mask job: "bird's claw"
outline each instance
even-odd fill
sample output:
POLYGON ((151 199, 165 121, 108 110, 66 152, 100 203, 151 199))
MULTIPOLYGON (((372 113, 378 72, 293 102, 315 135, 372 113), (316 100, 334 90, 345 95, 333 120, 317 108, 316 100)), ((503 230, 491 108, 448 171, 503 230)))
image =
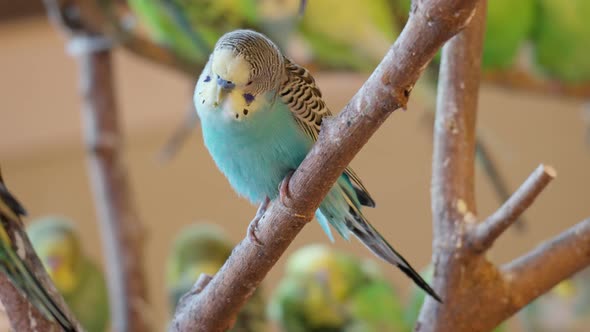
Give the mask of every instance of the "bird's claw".
POLYGON ((282 181, 279 187, 279 198, 281 202, 284 206, 288 206, 287 201, 291 199, 289 192, 289 184, 294 171, 290 171, 285 177, 282 181))
POLYGON ((256 232, 258 229, 258 222, 259 222, 261 218, 257 215, 250 223, 248 227, 247 236, 248 234, 248 239, 254 244, 259 247, 263 246, 263 244, 258 238, 256 234, 256 232))
POLYGON ((256 232, 258 229, 258 224, 260 220, 264 214, 271 200, 266 196, 261 203, 258 209, 254 218, 250 223, 248 227, 247 235, 249 240, 253 243, 258 246, 263 246, 263 243, 257 238, 256 232))

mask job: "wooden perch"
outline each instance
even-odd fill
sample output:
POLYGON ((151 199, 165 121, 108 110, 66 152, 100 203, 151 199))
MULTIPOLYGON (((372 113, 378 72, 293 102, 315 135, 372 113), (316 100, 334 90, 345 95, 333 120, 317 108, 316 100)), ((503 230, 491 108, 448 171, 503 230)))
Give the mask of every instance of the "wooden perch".
POLYGON ((413 14, 401 34, 373 74, 338 116, 323 123, 319 139, 289 182, 289 196, 273 202, 261 220, 257 234, 264 246, 260 247, 247 240, 241 242, 220 270, 200 293, 185 298, 185 303, 181 304, 170 327, 170 331, 222 331, 228 328, 239 310, 306 223, 310 221, 320 202, 347 165, 370 137, 393 111, 406 105, 411 91, 416 81, 442 44, 463 28, 473 14, 476 0, 449 0, 445 1, 425 0, 414 4, 413 14))
POLYGON ((70 43, 75 42, 80 65, 80 83, 83 100, 82 115, 84 121, 89 165, 89 175, 93 187, 107 265, 109 295, 113 330, 118 331, 150 331, 153 325, 147 312, 148 302, 148 294, 143 262, 143 240, 145 231, 138 217, 134 204, 126 170, 120 151, 122 140, 115 97, 112 58, 109 39, 100 34, 100 19, 82 15, 95 12, 86 8, 92 5, 85 1, 67 0, 44 0, 51 19, 70 37, 70 43))
POLYGON ((444 47, 440 73, 437 111, 435 125, 432 188, 432 199, 434 234, 434 287, 446 302, 442 305, 427 298, 414 331, 427 332, 468 332, 489 331, 541 294, 547 291, 559 282, 590 264, 590 219, 583 222, 525 256, 499 269, 486 259, 485 252, 492 244, 518 217, 533 201, 555 175, 555 171, 549 166, 540 166, 505 204, 481 224, 477 224, 473 177, 473 170, 475 143, 475 123, 480 72, 480 65, 486 1, 481 0, 468 27, 444 47))

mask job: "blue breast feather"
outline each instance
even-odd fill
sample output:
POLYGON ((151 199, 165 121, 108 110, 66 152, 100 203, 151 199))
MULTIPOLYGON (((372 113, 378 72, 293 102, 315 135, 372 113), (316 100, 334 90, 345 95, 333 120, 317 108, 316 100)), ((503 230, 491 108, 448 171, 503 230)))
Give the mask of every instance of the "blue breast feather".
MULTIPOLYGON (((288 172, 297 168, 311 148, 313 142, 297 125, 287 105, 278 100, 273 103, 269 100, 268 106, 251 113, 240 121, 229 121, 223 118, 220 110, 208 110, 209 115, 201 118, 202 130, 205 144, 218 167, 226 177, 235 191, 255 204, 260 203, 266 195, 271 199, 278 197, 278 187, 288 172), (218 113, 220 118, 212 114, 218 113)), ((347 240, 350 233, 345 224, 345 219, 349 213, 349 207, 343 195, 351 197, 354 205, 360 206, 349 179, 343 174, 324 200, 316 213, 316 217, 325 232, 333 240, 328 223, 337 229, 339 234, 347 240)))

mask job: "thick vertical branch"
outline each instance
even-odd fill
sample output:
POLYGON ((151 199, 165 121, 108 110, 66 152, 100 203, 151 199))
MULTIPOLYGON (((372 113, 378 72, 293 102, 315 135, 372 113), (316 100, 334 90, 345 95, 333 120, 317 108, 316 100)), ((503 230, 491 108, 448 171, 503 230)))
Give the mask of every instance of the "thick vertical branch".
MULTIPOLYGON (((112 318, 115 331, 148 331, 152 329, 145 311, 148 302, 146 281, 144 276, 143 255, 143 242, 144 230, 137 215, 128 181, 127 174, 120 151, 122 137, 119 126, 113 83, 112 59, 110 48, 93 52, 83 53, 79 56, 81 90, 83 98, 83 113, 88 151, 89 174, 92 182, 107 262, 109 292, 112 318)), ((92 43, 93 37, 85 36, 77 38, 88 38, 88 42, 92 43)))
MULTIPOLYGON (((480 69, 486 13, 486 0, 479 0, 474 16, 467 27, 444 46, 440 71, 437 101, 437 109, 434 130, 434 151, 431 195, 432 201, 434 236, 433 246, 435 271, 434 287, 444 300, 443 306, 427 299, 416 328, 417 331, 469 331, 463 324, 471 324, 466 320, 452 323, 458 312, 448 309, 458 305, 468 288, 465 283, 478 281, 462 278, 462 270, 472 268, 471 263, 481 263, 472 260, 470 256, 457 249, 462 247, 466 230, 466 223, 475 222, 476 211, 474 189, 475 125, 480 75, 480 69), (456 324, 453 328, 448 324, 456 324)), ((461 313, 461 317, 468 317, 467 313, 461 313)))
POLYGON ((495 213, 482 224, 476 224, 473 176, 475 133, 475 122, 483 31, 485 20, 485 0, 480 0, 474 17, 468 27, 444 47, 439 86, 433 164, 432 199, 434 233, 434 286, 445 302, 440 304, 427 298, 416 326, 416 331, 459 332, 489 331, 538 296, 547 291, 557 283, 590 264, 590 222, 586 220, 500 270, 486 259, 485 253, 496 238, 502 234, 533 201, 555 175, 555 171, 550 167, 539 167, 508 201, 495 213))

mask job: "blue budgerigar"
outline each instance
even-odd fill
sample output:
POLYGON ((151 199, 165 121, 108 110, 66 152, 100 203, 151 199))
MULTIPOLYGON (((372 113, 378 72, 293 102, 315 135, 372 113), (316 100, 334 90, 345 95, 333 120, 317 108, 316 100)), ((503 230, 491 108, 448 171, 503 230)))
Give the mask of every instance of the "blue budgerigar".
MULTIPOLYGON (((323 117, 331 115, 313 78, 307 70, 284 57, 276 45, 264 35, 250 30, 236 30, 223 35, 218 41, 196 85, 194 100, 201 123, 204 142, 217 165, 227 178, 236 192, 260 206, 256 216, 249 227, 250 239, 257 243, 255 232, 257 223, 271 199, 275 199, 286 186, 281 184, 301 163, 318 137, 323 117)), ((358 177, 351 168, 347 168, 329 192, 316 212, 316 217, 323 229, 333 241, 330 225, 344 238, 349 239, 351 232, 376 255, 399 268, 431 296, 440 301, 439 297, 402 256, 395 251, 392 247, 366 219, 361 210, 362 206, 374 207, 375 203, 358 177)))

